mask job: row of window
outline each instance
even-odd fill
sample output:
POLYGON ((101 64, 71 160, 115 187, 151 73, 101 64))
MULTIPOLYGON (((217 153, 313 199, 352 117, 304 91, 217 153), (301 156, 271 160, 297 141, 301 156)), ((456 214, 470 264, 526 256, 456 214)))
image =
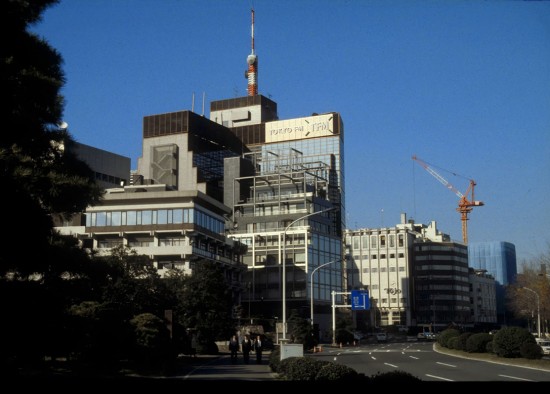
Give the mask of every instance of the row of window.
POLYGON ((86 213, 86 227, 129 226, 175 224, 191 223, 210 230, 215 233, 221 234, 225 232, 224 222, 206 213, 194 208, 181 208, 177 209, 139 210, 117 211, 110 211, 90 212, 86 213))
POLYGON ((379 235, 371 235, 351 236, 351 244, 348 236, 346 240, 346 245, 352 245, 352 249, 356 250, 363 249, 375 249, 379 247, 383 248, 387 246, 391 248, 396 247, 405 247, 405 234, 397 234, 397 245, 396 242, 396 234, 381 234, 379 235), (370 240, 370 246, 368 245, 370 240))
MULTIPOLYGON (((376 267, 368 268, 364 268, 362 269, 362 273, 371 273, 375 273, 396 272, 397 270, 400 272, 405 272, 405 267, 403 266, 397 267, 393 266, 391 267, 382 267, 378 268, 376 267)), ((352 268, 347 270, 351 273, 359 274, 359 270, 360 269, 356 268, 352 268)))
MULTIPOLYGON (((384 254, 377 255, 373 253, 370 257, 371 260, 377 260, 378 258, 382 259, 386 259, 388 255, 384 254)), ((354 255, 353 257, 355 261, 364 260, 368 260, 370 256, 366 255, 354 255)), ((390 253, 389 256, 390 259, 395 259, 396 255, 395 253, 390 253)), ((404 258, 404 253, 399 253, 397 254, 398 258, 404 258)))
POLYGON ((110 175, 98 172, 95 172, 95 179, 101 181, 109 183, 115 185, 119 186, 123 183, 126 184, 128 180, 111 175, 110 175))

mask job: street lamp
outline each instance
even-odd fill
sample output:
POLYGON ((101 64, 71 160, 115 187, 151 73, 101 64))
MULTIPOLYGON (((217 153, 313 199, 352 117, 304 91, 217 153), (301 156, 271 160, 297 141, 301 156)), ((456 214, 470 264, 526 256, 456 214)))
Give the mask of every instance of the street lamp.
POLYGON ((537 302, 537 327, 538 337, 539 339, 541 334, 540 331, 540 310, 539 295, 535 291, 531 289, 526 287, 523 287, 521 288, 527 290, 535 294, 537 302))
POLYGON ((314 314, 313 309, 314 305, 313 298, 313 276, 316 271, 325 266, 342 261, 343 260, 339 259, 337 260, 331 261, 318 266, 318 267, 314 268, 311 273, 310 286, 310 316, 311 326, 313 330, 314 322, 314 314))
POLYGON ((302 216, 294 220, 288 225, 286 227, 283 233, 282 241, 283 245, 282 250, 282 304, 283 336, 282 340, 286 341, 287 322, 286 317, 286 233, 292 225, 301 220, 308 217, 326 212, 331 211, 336 209, 336 207, 332 207, 323 210, 310 213, 302 216))

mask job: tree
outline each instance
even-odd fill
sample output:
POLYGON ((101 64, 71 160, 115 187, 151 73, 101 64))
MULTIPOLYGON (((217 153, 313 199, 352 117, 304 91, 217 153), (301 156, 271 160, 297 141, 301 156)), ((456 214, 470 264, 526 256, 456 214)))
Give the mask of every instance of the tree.
POLYGON ((288 320, 288 325, 290 329, 290 337, 293 343, 302 343, 304 346, 304 350, 310 349, 317 345, 317 340, 314 335, 311 325, 310 321, 304 318, 299 316, 297 312, 293 310, 288 320))
POLYGON ((175 296, 171 293, 166 284, 160 276, 158 271, 149 257, 145 255, 138 255, 136 251, 127 246, 121 245, 111 249, 111 256, 95 257, 95 261, 100 261, 108 267, 108 278, 103 291, 102 302, 111 305, 119 310, 119 314, 128 318, 143 313, 150 313, 160 316, 164 315, 164 310, 169 308, 175 303, 175 296))
POLYGON ((11 0, 0 3, 0 15, 4 33, 9 35, 9 39, 3 40, 0 60, 3 104, 0 110, 4 130, 0 135, 0 179, 3 201, 9 209, 5 209, 3 219, 5 224, 0 230, 0 239, 12 247, 5 248, 0 258, 0 275, 4 277, 8 273, 19 280, 38 277, 45 281, 52 276, 63 275, 54 259, 59 253, 51 245, 58 237, 53 227, 52 214, 59 213, 66 216, 84 210, 86 206, 99 200, 101 195, 89 166, 79 160, 65 148, 73 143, 72 135, 58 126, 61 122, 64 105, 63 99, 59 92, 64 83, 61 55, 44 40, 29 32, 27 27, 39 21, 44 10, 58 1, 52 0, 11 0), (12 246, 16 245, 26 246, 20 249, 12 246))
POLYGON ((178 298, 176 308, 176 317, 181 326, 194 330, 197 336, 199 352, 208 353, 217 352, 213 345, 215 340, 225 340, 231 336, 235 330, 236 323, 232 316, 233 301, 231 288, 226 279, 222 268, 214 263, 206 260, 196 261, 192 275, 181 277, 174 276, 172 286, 179 281, 183 286, 178 292, 178 298))
POLYGON ((516 317, 525 319, 531 323, 535 327, 538 320, 537 314, 540 310, 541 332, 546 332, 548 329, 547 323, 550 318, 550 278, 546 275, 550 275, 548 272, 542 272, 543 265, 550 268, 550 244, 547 252, 535 257, 522 265, 523 269, 522 273, 518 274, 516 282, 514 284, 507 287, 506 292, 507 305, 516 317), (537 298, 533 292, 524 289, 524 287, 528 288, 535 292, 538 296, 538 306, 537 303, 537 298))

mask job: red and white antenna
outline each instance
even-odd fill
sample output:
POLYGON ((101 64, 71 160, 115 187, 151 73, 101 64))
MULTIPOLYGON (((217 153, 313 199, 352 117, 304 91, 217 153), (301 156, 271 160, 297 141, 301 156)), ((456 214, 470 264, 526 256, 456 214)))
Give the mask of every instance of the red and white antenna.
POLYGON ((251 13, 252 20, 251 31, 251 54, 247 58, 248 68, 245 73, 245 77, 248 81, 248 89, 247 87, 248 96, 253 96, 258 94, 258 84, 257 80, 258 68, 258 60, 255 54, 254 41, 254 11, 252 8, 251 13))

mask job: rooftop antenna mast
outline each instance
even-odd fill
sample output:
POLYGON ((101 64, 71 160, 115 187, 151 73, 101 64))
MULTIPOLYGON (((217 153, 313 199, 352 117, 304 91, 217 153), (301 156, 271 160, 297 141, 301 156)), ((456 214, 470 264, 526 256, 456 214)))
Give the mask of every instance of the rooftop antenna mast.
POLYGON ((251 54, 247 58, 248 68, 245 72, 245 77, 248 81, 248 89, 247 87, 248 96, 254 96, 258 94, 258 84, 257 80, 258 68, 258 60, 255 54, 254 39, 254 9, 251 9, 251 54))

